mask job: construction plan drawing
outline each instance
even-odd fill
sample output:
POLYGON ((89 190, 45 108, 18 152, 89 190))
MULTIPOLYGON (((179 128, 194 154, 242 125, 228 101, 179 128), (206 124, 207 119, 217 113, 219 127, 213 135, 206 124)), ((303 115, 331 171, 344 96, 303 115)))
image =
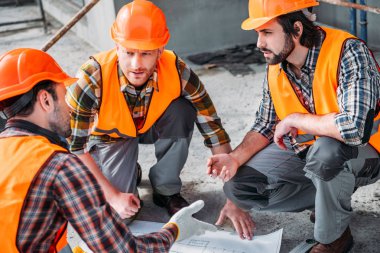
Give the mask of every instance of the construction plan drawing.
MULTIPOLYGON (((267 235, 255 236, 252 241, 246 240, 241 240, 239 236, 225 231, 209 232, 208 230, 205 234, 198 236, 192 236, 191 238, 175 243, 170 250, 171 253, 246 253, 279 253, 281 244, 282 234, 282 229, 267 235)), ((165 224, 161 223, 142 221, 134 221, 129 227, 134 235, 139 235, 157 231, 165 224)))
MULTIPOLYGON (((193 236, 188 239, 175 243, 170 250, 170 253, 264 253, 279 253, 281 244, 282 234, 282 228, 272 233, 265 235, 256 236, 251 240, 242 240, 234 233, 219 230, 216 232, 207 231, 205 234, 197 236, 193 236)), ((135 220, 134 222, 128 225, 129 228, 134 235, 137 236, 158 231, 159 231, 165 223, 161 223, 135 220)), ((87 253, 91 252, 83 241, 78 245, 87 253)))

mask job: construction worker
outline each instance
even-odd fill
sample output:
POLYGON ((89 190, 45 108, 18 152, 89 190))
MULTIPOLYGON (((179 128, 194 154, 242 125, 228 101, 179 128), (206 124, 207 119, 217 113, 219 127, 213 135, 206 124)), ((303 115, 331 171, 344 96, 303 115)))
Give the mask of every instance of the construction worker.
POLYGON ((215 226, 195 220, 191 215, 203 207, 203 201, 198 201, 178 212, 159 232, 136 237, 132 235, 122 219, 108 204, 101 189, 92 173, 88 169, 75 155, 69 153, 65 139, 71 133, 69 108, 65 102, 66 86, 77 80, 68 76, 48 54, 36 49, 19 48, 0 55, 0 113, 8 119, 5 129, 0 135, 0 238, 0 247, 2 252, 72 252, 66 240, 65 231, 69 221, 93 252, 167 252, 176 239, 182 240, 196 233, 201 233, 206 229, 216 231, 215 226))
POLYGON ((195 122, 204 138, 205 145, 210 148, 213 154, 224 153, 231 151, 229 137, 223 127, 212 102, 204 86, 193 71, 172 51, 164 49, 170 37, 163 12, 150 1, 134 0, 121 8, 111 29, 111 35, 117 47, 105 52, 100 53, 90 58, 80 69, 77 75, 79 80, 69 88, 67 96, 68 103, 72 109, 72 132, 70 148, 87 165, 97 178, 105 192, 108 201, 123 217, 129 218, 137 213, 140 207, 137 188, 138 173, 137 166, 139 143, 154 144, 157 163, 150 168, 149 177, 153 190, 153 201, 157 206, 165 207, 170 216, 189 203, 180 194, 182 183, 180 177, 180 173, 187 159, 189 146, 195 122))
POLYGON ((242 30, 256 30, 258 35, 257 46, 263 54, 267 63, 267 74, 264 80, 262 98, 254 124, 241 143, 229 154, 211 156, 208 162, 208 174, 220 177, 225 182, 224 191, 228 199, 216 224, 222 223, 225 218, 230 218, 241 237, 252 238, 252 229, 255 225, 248 211, 252 210, 295 212, 315 208, 315 212, 311 217, 313 221, 315 216, 314 237, 319 242, 310 252, 346 252, 353 246, 353 239, 348 225, 352 213, 351 196, 357 187, 373 183, 379 179, 380 160, 379 155, 380 149, 379 116, 380 104, 380 77, 378 65, 364 42, 343 31, 314 25, 315 17, 308 8, 319 5, 316 0, 249 0, 249 18, 242 23, 242 30))

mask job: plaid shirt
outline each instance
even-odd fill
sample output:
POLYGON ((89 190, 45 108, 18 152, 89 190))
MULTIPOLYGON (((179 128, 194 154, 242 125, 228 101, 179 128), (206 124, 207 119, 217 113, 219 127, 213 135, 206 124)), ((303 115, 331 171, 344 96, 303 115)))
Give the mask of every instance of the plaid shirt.
MULTIPOLYGON (((175 231, 169 228, 163 228, 158 232, 136 237, 132 235, 123 221, 109 205, 106 201, 103 193, 95 178, 91 173, 75 155, 68 153, 56 153, 44 166, 35 177, 26 197, 20 218, 17 237, 17 246, 23 252, 48 252, 56 234, 60 227, 69 221, 81 237, 94 252, 168 252, 175 239, 175 231)), ((13 127, 7 129, 0 134, 1 138, 34 134, 23 129, 13 127)))
MULTIPOLYGON (((102 82, 101 77, 101 70, 99 65, 95 60, 90 59, 81 67, 77 74, 79 79, 77 83, 69 87, 66 98, 67 102, 73 110, 72 117, 72 125, 73 129, 70 147, 71 151, 78 154, 89 151, 88 142, 89 138, 100 138, 91 135, 91 129, 100 107, 102 82)), ((177 64, 181 78, 182 91, 181 96, 190 101, 193 105, 197 112, 197 118, 196 123, 200 132, 204 138, 204 144, 208 147, 212 147, 224 144, 230 142, 229 136, 224 129, 218 116, 212 101, 199 78, 181 59, 178 59, 177 64)), ((130 84, 118 64, 118 74, 121 90, 123 92, 136 126, 140 123, 144 121, 153 91, 158 88, 157 71, 154 72, 142 90, 136 90, 134 86, 130 84)), ((104 141, 109 140, 108 136, 103 136, 104 141)))
MULTIPOLYGON (((366 122, 366 116, 371 109, 379 110, 376 105, 380 103, 380 76, 373 58, 367 47, 361 40, 351 39, 346 41, 342 55, 340 67, 337 94, 337 98, 340 111, 335 117, 335 123, 345 143, 349 145, 356 146, 363 145, 362 140, 366 122)), ((301 69, 301 76, 298 80, 286 61, 281 64, 281 68, 286 74, 295 91, 301 102, 310 113, 315 114, 314 104, 312 90, 312 84, 317 61, 322 44, 309 49, 304 66, 301 69)), ((258 110, 256 113, 256 120, 251 130, 260 133, 272 142, 273 139, 275 127, 279 120, 276 113, 270 93, 267 78, 266 76, 263 83, 263 96, 258 110)), ((296 153, 299 153, 307 148, 308 146, 299 144, 294 139, 290 137, 293 148, 296 153)), ((322 42, 325 34, 321 32, 322 42)))

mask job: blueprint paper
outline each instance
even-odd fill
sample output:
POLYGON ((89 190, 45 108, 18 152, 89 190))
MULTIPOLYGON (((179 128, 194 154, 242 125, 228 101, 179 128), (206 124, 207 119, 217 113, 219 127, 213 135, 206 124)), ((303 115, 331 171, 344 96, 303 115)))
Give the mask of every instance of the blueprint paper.
MULTIPOLYGON (((191 238, 175 243, 170 250, 171 253, 247 253, 279 253, 281 244, 282 234, 282 228, 272 233, 266 235, 254 236, 252 241, 242 239, 234 233, 223 231, 212 232, 208 231, 204 234, 199 236, 192 236, 191 238)), ((137 236, 140 235, 155 232, 161 229, 164 223, 141 221, 136 220, 128 226, 132 233, 137 236)), ((88 253, 91 252, 83 242, 79 244, 83 250, 88 253)))

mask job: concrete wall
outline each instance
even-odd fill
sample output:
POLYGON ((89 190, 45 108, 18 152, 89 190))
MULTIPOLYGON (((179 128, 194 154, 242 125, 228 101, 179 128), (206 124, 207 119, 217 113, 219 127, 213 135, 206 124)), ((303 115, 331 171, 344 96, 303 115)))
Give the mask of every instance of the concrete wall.
MULTIPOLYGON (((240 27, 242 21, 248 17, 248 0, 151 0, 163 10, 166 16, 169 29, 171 34, 171 38, 167 47, 174 50, 182 56, 202 52, 213 51, 234 46, 256 42, 257 36, 255 32, 251 31, 243 31, 240 27)), ((99 50, 104 50, 114 46, 110 36, 109 30, 118 10, 131 0, 101 0, 73 29, 76 33, 99 50)), ((344 7, 339 7, 325 3, 321 3, 315 10, 318 15, 318 21, 332 26, 344 29, 349 30, 349 9, 344 7)), ((45 9, 53 16, 61 22, 65 23, 79 10, 65 1, 49 0, 43 0, 45 9)), ((380 22, 380 15, 368 13, 368 31, 369 45, 379 49, 380 45, 380 29, 376 28, 376 24, 380 22)), ((376 0, 368 0, 367 4, 371 6, 380 7, 380 1, 376 0)))
MULTIPOLYGON (((169 29, 171 34, 171 38, 167 47, 174 50, 181 55, 185 55, 216 50, 231 47, 235 45, 250 43, 256 41, 256 36, 254 32, 249 32, 241 30, 240 26, 242 21, 248 16, 248 0, 153 0, 153 2, 163 10, 166 16, 169 29)), ((127 1, 115 0, 115 4, 116 10, 119 10, 127 1)))
MULTIPOLYGON (((322 23, 326 24, 343 29, 350 32, 350 19, 349 8, 337 6, 325 3, 320 3, 320 6, 315 9, 315 11, 317 14, 317 20, 322 23)), ((367 20, 368 24, 367 26, 368 40, 367 42, 370 47, 376 48, 380 48, 380 30, 378 26, 380 23, 380 15, 368 12, 367 13, 367 20)), ((367 0, 367 5, 380 8, 380 0, 367 0)), ((360 34, 360 29, 359 20, 360 22, 359 10, 357 10, 357 36, 361 35, 360 34)), ((356 1, 359 3, 359 0, 356 1)))
MULTIPOLYGON (((112 0, 101 0, 70 30, 74 32, 80 37, 99 50, 105 50, 115 46, 110 36, 110 28, 115 18, 115 8, 112 0)), ((45 11, 63 24, 66 24, 79 10, 79 8, 69 2, 61 0, 42 0, 45 11)), ((86 0, 87 4, 90 0, 86 0)))

